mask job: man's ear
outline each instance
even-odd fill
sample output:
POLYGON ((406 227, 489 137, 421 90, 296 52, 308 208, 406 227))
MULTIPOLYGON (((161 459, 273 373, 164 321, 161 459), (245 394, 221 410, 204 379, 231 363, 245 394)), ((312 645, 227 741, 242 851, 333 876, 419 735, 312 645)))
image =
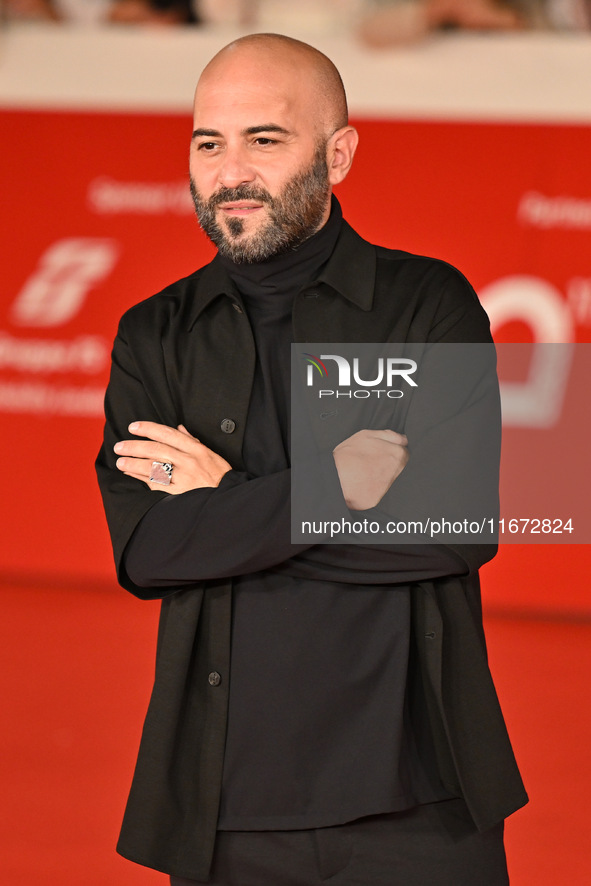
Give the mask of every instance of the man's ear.
POLYGON ((329 139, 327 145, 327 162, 329 182, 333 186, 342 182, 348 173, 353 161, 359 138, 357 131, 353 126, 345 126, 336 131, 329 139))

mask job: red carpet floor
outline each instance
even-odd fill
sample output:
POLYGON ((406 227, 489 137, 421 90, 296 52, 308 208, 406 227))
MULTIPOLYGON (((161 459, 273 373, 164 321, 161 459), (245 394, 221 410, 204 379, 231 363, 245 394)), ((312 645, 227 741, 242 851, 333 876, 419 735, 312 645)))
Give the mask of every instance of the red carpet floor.
MULTIPOLYGON (((142 603, 116 589, 67 590, 17 587, 1 586, 2 622, 0 645, 2 724, 0 735, 1 784, 0 883, 5 886, 166 886, 167 877, 120 859, 114 848, 150 686, 158 605, 142 603)), ((516 750, 531 797, 530 805, 510 819, 506 831, 512 886, 587 886, 590 882, 589 796, 591 792, 591 716, 588 685, 591 661, 591 625, 488 616, 487 625, 491 663, 516 750)))

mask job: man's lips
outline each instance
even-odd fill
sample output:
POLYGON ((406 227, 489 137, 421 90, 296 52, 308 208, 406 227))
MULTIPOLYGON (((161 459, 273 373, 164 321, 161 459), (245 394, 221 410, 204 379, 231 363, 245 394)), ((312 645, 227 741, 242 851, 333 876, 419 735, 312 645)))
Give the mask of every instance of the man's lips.
POLYGON ((226 214, 234 216, 246 216, 255 213, 263 208, 264 204, 250 201, 238 201, 234 202, 221 204, 219 208, 226 214))

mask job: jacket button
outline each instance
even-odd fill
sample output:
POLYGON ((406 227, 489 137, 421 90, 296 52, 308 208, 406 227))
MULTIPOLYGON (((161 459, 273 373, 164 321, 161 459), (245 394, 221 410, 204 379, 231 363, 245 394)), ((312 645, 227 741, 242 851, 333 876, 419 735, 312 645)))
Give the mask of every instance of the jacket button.
POLYGON ((434 631, 430 631, 425 634, 425 638, 428 639, 434 639, 436 638, 436 634, 434 631))
POLYGON ((221 682, 221 676, 218 672, 214 671, 208 674, 208 681, 211 686, 218 686, 221 682))
POLYGON ((236 427, 236 425, 234 421, 230 419, 223 419, 220 425, 222 432, 229 434, 233 433, 236 427))

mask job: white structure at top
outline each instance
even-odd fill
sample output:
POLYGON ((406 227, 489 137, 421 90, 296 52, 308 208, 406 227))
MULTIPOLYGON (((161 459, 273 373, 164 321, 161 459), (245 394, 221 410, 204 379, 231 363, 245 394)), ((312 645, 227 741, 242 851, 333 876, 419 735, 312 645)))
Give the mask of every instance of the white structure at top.
MULTIPOLYGON (((289 34, 312 43, 334 60, 345 81, 353 117, 508 120, 591 123, 591 35, 532 32, 508 35, 459 33, 439 35, 416 47, 377 52, 365 49, 351 36, 328 37, 289 30, 289 34)), ((0 38, 0 107, 38 107, 178 112, 190 112, 193 87, 202 68, 217 50, 243 32, 232 29, 191 28, 135 30, 118 27, 82 28, 28 24, 6 28, 0 38)))

